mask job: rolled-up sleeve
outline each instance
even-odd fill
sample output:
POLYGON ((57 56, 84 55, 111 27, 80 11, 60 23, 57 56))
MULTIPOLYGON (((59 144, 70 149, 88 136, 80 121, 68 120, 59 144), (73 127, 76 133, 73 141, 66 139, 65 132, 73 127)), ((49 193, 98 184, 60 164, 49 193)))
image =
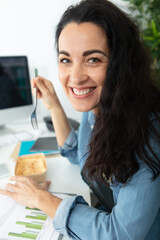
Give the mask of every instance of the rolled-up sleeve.
MULTIPOLYGON (((53 224, 55 229, 61 233, 65 235, 66 235, 70 236, 74 234, 68 227, 68 223, 69 217, 73 208, 78 204, 83 208, 83 205, 88 205, 88 203, 84 200, 82 196, 75 196, 73 197, 72 197, 64 199, 63 200, 59 206, 55 216, 53 220, 53 224)), ((73 210, 76 212, 76 209, 73 210)), ((75 214, 79 214, 78 212, 75 214)))
POLYGON ((78 153, 77 149, 78 145, 77 134, 74 130, 75 129, 71 129, 70 133, 65 142, 63 146, 61 148, 59 145, 60 154, 68 159, 71 163, 76 164, 80 163, 79 162, 78 157, 78 153))

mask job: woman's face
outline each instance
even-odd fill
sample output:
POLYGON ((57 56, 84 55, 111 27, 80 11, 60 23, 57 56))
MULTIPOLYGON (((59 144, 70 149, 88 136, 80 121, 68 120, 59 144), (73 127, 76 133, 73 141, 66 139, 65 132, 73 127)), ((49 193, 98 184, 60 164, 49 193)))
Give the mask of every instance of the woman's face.
POLYGON ((81 112, 84 112, 92 110, 95 114, 97 111, 101 93, 106 78, 106 74, 109 57, 109 51, 106 37, 103 29, 95 24, 91 23, 83 23, 79 24, 72 22, 65 26, 63 30, 60 35, 58 44, 59 48, 58 59, 59 57, 59 78, 62 85, 66 94, 74 109, 81 112))

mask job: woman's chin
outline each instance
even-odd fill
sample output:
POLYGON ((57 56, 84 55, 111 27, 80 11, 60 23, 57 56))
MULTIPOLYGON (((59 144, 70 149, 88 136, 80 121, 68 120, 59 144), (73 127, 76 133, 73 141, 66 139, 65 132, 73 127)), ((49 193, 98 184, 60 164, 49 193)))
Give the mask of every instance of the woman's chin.
POLYGON ((74 109, 75 110, 79 112, 88 112, 92 110, 93 110, 94 113, 94 109, 97 109, 97 106, 93 106, 95 107, 91 106, 85 104, 85 105, 80 104, 82 105, 78 105, 73 103, 72 106, 74 109))
POLYGON ((75 110, 79 112, 87 112, 91 110, 91 108, 84 106, 80 105, 82 106, 78 106, 74 104, 72 104, 72 106, 74 109, 75 110))

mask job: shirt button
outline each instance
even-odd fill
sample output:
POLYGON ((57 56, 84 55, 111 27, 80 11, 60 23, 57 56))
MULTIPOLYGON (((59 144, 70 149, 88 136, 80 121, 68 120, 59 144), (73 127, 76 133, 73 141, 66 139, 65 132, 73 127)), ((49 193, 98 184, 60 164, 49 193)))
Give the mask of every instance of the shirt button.
POLYGON ((93 125, 89 126, 92 128, 90 129, 93 129, 93 125))

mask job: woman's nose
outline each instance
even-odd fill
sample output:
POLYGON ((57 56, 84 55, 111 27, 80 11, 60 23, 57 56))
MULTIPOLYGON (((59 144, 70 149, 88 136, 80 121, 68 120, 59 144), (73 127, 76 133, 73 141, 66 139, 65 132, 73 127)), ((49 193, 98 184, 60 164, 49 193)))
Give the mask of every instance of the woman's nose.
POLYGON ((80 85, 89 78, 88 77, 86 70, 83 65, 76 63, 78 64, 73 64, 73 65, 70 72, 70 81, 75 84, 78 85, 80 85))

